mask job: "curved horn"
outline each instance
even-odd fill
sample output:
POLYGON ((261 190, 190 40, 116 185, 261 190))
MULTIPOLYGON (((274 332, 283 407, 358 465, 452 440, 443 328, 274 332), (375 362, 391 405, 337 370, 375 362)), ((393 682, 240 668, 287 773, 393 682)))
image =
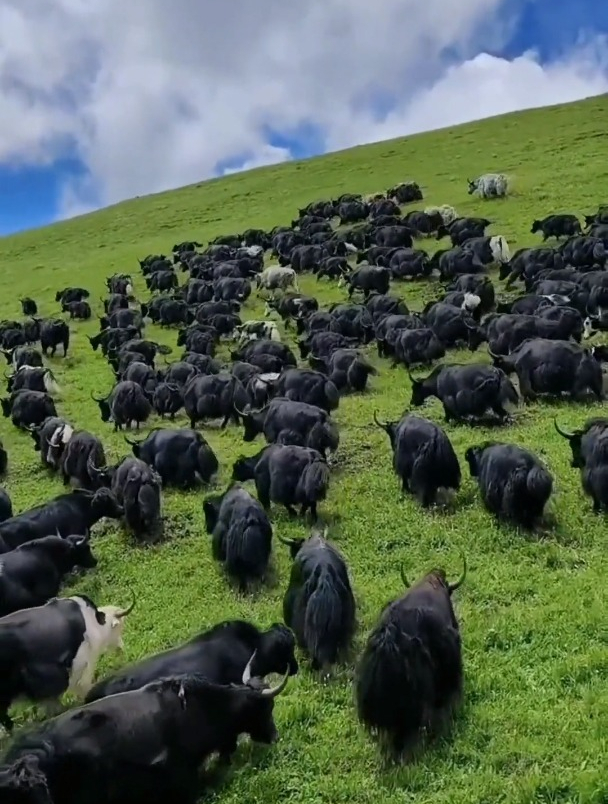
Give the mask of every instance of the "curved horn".
POLYGON ((50 440, 48 441, 49 447, 58 447, 61 437, 65 430, 65 425, 62 425, 54 431, 52 436, 50 440))
POLYGON ((554 426, 556 431, 562 436, 568 439, 573 439, 576 435, 576 433, 570 433, 560 428, 560 427, 557 422, 557 418, 555 416, 554 418, 554 426))
POLYGON ((251 673, 251 667, 257 653, 257 648, 251 656, 245 668, 243 673, 242 680, 243 685, 248 685, 252 678, 251 673))
POLYGON ((95 397, 93 394, 93 392, 90 392, 91 399, 98 403, 104 401, 105 401, 105 399, 104 397, 100 398, 95 397))
POLYGON ((276 697, 284 690, 287 685, 289 677, 289 667, 285 674, 280 682, 274 687, 267 689, 263 689, 260 693, 263 697, 272 698, 276 697))
POLYGON ((409 588, 410 584, 405 574, 404 566, 402 562, 402 564, 400 570, 400 575, 405 588, 409 588))
POLYGON ((8 368, 7 371, 4 372, 4 378, 7 380, 12 379, 10 378, 14 375, 10 374, 7 375, 8 368))
POLYGON ((131 440, 125 435, 123 437, 126 443, 130 445, 131 446, 138 446, 146 440, 144 438, 143 441, 139 441, 131 440))
POLYGON ((467 328, 467 329, 472 330, 476 330, 478 325, 470 324, 465 317, 462 318, 463 322, 467 328))
POLYGON ((389 424, 380 422, 380 421, 377 417, 377 412, 376 409, 373 413, 373 419, 376 425, 381 428, 385 430, 388 430, 389 426, 389 424))
POLYGON ((493 353, 488 344, 487 350, 490 356, 494 359, 499 359, 503 357, 505 356, 503 355, 493 353))
POLYGON ((136 598, 132 589, 131 591, 132 601, 128 608, 121 611, 117 612, 115 616, 119 619, 123 618, 129 615, 133 610, 135 606, 136 602, 136 598))
POLYGON ((463 569, 462 573, 460 577, 457 581, 452 584, 448 584, 448 589, 450 594, 460 587, 464 581, 466 577, 467 571, 467 564, 465 555, 462 552, 463 569))
POLYGON ((103 474, 105 470, 104 468, 100 468, 93 465, 92 461, 92 457, 90 453, 87 459, 87 469, 95 472, 99 474, 103 474))
POLYGON ((290 547, 294 544, 295 544, 295 540, 289 539, 286 538, 277 533, 276 538, 283 544, 290 547))

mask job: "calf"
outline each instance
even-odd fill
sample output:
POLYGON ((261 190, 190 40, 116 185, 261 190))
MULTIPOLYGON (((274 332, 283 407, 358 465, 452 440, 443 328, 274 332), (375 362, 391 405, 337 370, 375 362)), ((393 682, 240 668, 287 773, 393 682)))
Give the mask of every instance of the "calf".
POLYGON ((463 670, 460 633, 451 598, 454 591, 460 587, 466 576, 466 561, 461 578, 453 584, 448 583, 444 569, 435 569, 410 587, 402 570, 402 578, 407 592, 386 606, 368 638, 356 670, 355 691, 358 718, 367 730, 377 738, 383 751, 399 759, 426 735, 432 737, 439 733, 461 698, 463 670))
POLYGON ((212 537, 212 552, 214 560, 223 562, 226 572, 237 581, 241 592, 246 592, 250 584, 264 579, 267 571, 271 550, 272 528, 264 508, 247 491, 237 484, 232 484, 223 494, 208 498, 203 502, 206 530, 212 537))
POLYGON ((467 449, 465 459, 469 465, 471 477, 477 478, 484 505, 497 519, 515 523, 527 529, 532 529, 542 516, 552 491, 553 481, 549 472, 531 452, 512 444, 503 444, 489 441, 467 449))
POLYGON ((290 540, 280 537, 280 541, 289 546, 293 560, 289 584, 283 599, 283 614, 286 624, 293 629, 299 646, 310 656, 312 671, 324 671, 337 662, 350 647, 356 627, 356 605, 345 561, 339 551, 318 532, 313 532, 308 539, 290 540))
POLYGON ((72 301, 74 302, 62 303, 62 311, 69 314, 70 319, 89 320, 91 317, 92 313, 90 304, 86 301, 72 301))

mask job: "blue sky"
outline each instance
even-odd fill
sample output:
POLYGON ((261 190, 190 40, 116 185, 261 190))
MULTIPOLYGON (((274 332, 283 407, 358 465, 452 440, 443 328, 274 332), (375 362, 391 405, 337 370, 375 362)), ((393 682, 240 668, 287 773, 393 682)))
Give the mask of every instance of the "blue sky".
MULTIPOLYGON (((498 49, 488 48, 492 54, 511 59, 530 49, 537 51, 543 64, 563 58, 581 39, 608 32, 608 3, 588 0, 512 0, 500 11, 514 23, 506 39, 498 49)), ((42 225, 56 219, 65 197, 65 184, 81 178, 87 173, 76 152, 62 151, 59 158, 39 166, 21 159, 18 164, 0 163, 0 235, 42 225)), ((303 157, 322 152, 327 146, 321 127, 309 122, 292 127, 278 124, 261 126, 263 138, 278 154, 277 159, 262 157, 267 161, 277 161, 288 152, 293 157, 303 157)), ((255 164, 256 154, 247 147, 232 151, 232 155, 214 161, 215 172, 221 173, 226 169, 233 169, 250 160, 255 164)), ((379 114, 389 111, 394 96, 389 92, 384 95, 378 92, 373 104, 379 114)), ((477 43, 473 53, 468 53, 469 58, 484 49, 483 43, 477 43)), ((0 60, 0 92, 2 89, 2 64, 0 60)), ((201 176, 193 175, 191 181, 199 180, 201 176)), ((543 97, 538 97, 538 104, 543 103, 543 97)))

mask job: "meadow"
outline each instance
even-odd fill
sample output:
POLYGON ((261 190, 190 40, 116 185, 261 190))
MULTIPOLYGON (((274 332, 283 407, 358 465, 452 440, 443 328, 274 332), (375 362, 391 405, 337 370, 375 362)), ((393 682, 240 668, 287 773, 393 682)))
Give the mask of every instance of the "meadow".
MULTIPOLYGON (((327 683, 312 676, 305 661, 274 708, 281 740, 268 750, 244 742, 232 766, 207 792, 208 801, 349 804, 547 802, 607 802, 608 679, 608 525, 582 493, 578 472, 570 467, 570 446, 553 431, 553 416, 571 430, 591 415, 600 415, 604 406, 540 402, 518 408, 514 424, 497 431, 450 424, 445 427, 461 461, 464 481, 452 512, 423 511, 413 499, 403 497, 392 469, 388 437, 371 422, 374 409, 382 419, 397 420, 409 405, 411 386, 406 372, 376 357, 374 345, 368 352, 379 371, 366 394, 344 397, 335 415, 342 432, 328 498, 320 507, 321 521, 348 562, 359 609, 358 649, 387 601, 401 593, 400 565, 411 580, 440 564, 452 579, 461 573, 461 551, 468 557, 468 578, 454 598, 462 634, 465 671, 465 701, 452 735, 409 766, 387 768, 356 720, 352 693, 353 663, 339 668, 327 683), (463 456, 467 447, 488 437, 517 443, 539 454, 555 476, 554 528, 540 539, 495 523, 483 509, 463 456)), ((89 288, 94 312, 101 315, 106 277, 117 271, 132 272, 138 299, 148 298, 137 260, 149 253, 169 253, 173 243, 289 223, 306 202, 347 192, 371 193, 412 178, 421 185, 426 199, 410 209, 447 202, 462 215, 485 215, 494 222, 488 233, 507 236, 511 249, 540 243, 540 236, 529 234, 532 220, 553 212, 590 213, 608 199, 608 97, 516 114, 223 178, 128 202, 52 226, 0 239, 1 318, 21 318, 19 297, 33 296, 43 316, 61 316, 54 292, 69 285, 89 288), (466 178, 497 170, 512 176, 514 193, 506 200, 485 202, 467 194, 466 178)), ((189 493, 163 492, 168 540, 152 548, 135 547, 115 522, 105 520, 94 530, 93 545, 100 564, 62 593, 88 593, 98 604, 127 604, 133 589, 138 603, 126 626, 126 654, 103 660, 100 673, 176 644, 225 618, 248 618, 263 628, 282 618, 282 599, 291 566, 287 548, 274 541, 275 582, 257 594, 237 596, 212 558, 201 509, 205 490, 189 493)), ((99 330, 96 316, 89 323, 71 322, 72 344, 68 357, 49 360, 62 390, 56 407, 73 425, 101 436, 111 463, 131 453, 121 434, 101 422, 97 405, 89 396, 110 391, 114 376, 100 353, 93 352, 86 337, 99 330)), ((8 488, 16 513, 64 492, 60 481, 44 471, 29 435, 0 419, 0 435, 9 453, 8 488)), ((257 452, 263 443, 243 444, 242 430, 231 424, 225 431, 203 427, 222 465, 217 489, 227 488, 234 459, 257 452)), ((437 281, 392 286, 414 311, 442 293, 437 281)), ((324 305, 347 296, 335 283, 304 275, 300 286, 324 305)), ((273 506, 274 530, 288 537, 305 536, 310 526, 273 506)), ((173 347, 177 359, 176 333, 148 325, 147 336, 173 347)), ((443 424, 441 403, 432 399, 419 412, 443 424)), ((490 359, 483 347, 476 355, 450 352, 444 362, 490 359)), ((264 306, 253 293, 242 318, 259 318, 264 306)), ((31 706, 15 709, 19 726, 35 717, 31 706)), ((188 426, 182 413, 174 426, 188 426)))

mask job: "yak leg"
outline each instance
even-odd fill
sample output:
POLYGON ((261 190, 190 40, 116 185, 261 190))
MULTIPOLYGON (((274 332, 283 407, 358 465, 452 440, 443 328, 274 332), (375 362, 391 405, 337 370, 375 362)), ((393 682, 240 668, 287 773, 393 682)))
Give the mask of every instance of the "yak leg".
POLYGON ((232 415, 230 411, 223 419, 220 427, 222 430, 225 429, 229 422, 232 415))
POLYGON ((9 716, 8 711, 11 702, 3 699, 0 703, 0 724, 4 727, 6 731, 10 734, 12 733, 14 727, 14 723, 13 719, 9 716))
POLYGON ((284 506, 289 514, 290 518, 295 518, 297 517, 297 513, 292 504, 284 504, 284 506))

